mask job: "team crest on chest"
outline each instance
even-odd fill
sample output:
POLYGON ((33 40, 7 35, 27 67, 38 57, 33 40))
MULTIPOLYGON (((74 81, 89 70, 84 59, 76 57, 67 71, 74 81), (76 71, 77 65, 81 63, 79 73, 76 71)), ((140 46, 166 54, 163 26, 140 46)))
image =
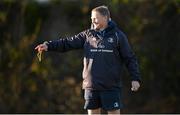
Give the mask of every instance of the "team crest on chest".
POLYGON ((110 43, 113 43, 114 42, 113 38, 108 38, 108 40, 106 40, 110 43))

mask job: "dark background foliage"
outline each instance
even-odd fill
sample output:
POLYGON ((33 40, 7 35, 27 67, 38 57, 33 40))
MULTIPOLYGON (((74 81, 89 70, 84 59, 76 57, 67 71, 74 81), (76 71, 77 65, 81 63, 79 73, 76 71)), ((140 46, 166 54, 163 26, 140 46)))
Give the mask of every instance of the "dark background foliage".
POLYGON ((38 62, 38 61, 34 47, 43 41, 63 38, 74 35, 90 27, 91 22, 90 17, 91 9, 100 5, 107 5, 111 12, 111 17, 118 24, 119 28, 126 33, 131 44, 138 58, 139 63, 142 76, 142 83, 139 92, 135 93, 130 91, 130 77, 126 69, 123 78, 123 96, 125 108, 122 110, 122 113, 180 113, 179 87, 178 83, 180 80, 180 71, 178 71, 180 62, 180 55, 179 51, 180 47, 180 0, 92 0, 27 0, 1 0, 0 3, 0 113, 87 113, 83 108, 84 101, 83 98, 83 90, 81 89, 82 81, 81 73, 83 68, 82 63, 83 50, 71 51, 64 53, 52 52, 44 53, 43 56, 42 62, 38 62))

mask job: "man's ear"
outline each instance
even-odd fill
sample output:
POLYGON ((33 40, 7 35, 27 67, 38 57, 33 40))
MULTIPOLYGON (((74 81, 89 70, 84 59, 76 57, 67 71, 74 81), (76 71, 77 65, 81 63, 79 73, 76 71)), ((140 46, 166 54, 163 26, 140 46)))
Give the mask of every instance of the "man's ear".
POLYGON ((107 16, 106 17, 106 18, 108 22, 111 21, 111 18, 107 16))

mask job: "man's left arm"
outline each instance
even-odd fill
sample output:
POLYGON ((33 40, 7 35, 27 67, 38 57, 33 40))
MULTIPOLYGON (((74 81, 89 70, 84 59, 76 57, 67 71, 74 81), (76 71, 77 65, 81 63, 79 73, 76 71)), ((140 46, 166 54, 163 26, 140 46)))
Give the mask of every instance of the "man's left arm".
POLYGON ((121 33, 118 34, 119 38, 118 36, 119 40, 119 50, 121 57, 122 55, 123 61, 124 61, 129 72, 131 77, 131 82, 132 80, 131 84, 132 86, 131 90, 133 91, 137 91, 139 89, 141 80, 140 74, 139 65, 137 61, 137 59, 132 49, 131 48, 127 38, 125 34, 121 32, 121 33))

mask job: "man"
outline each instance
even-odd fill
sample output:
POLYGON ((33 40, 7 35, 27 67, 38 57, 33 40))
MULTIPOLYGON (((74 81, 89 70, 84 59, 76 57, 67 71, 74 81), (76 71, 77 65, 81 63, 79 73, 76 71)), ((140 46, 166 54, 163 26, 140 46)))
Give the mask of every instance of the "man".
POLYGON ((84 49, 84 58, 83 81, 83 89, 85 89, 85 95, 84 93, 85 103, 84 108, 88 110, 88 114, 100 114, 101 109, 106 110, 108 114, 120 114, 120 109, 122 108, 121 91, 121 85, 122 87, 121 79, 121 75, 124 62, 131 76, 132 80, 131 84, 132 86, 131 90, 136 91, 140 88, 140 75, 136 58, 132 50, 124 33, 120 31, 114 22, 110 18, 110 14, 108 8, 105 6, 100 6, 93 9, 91 13, 92 26, 91 29, 86 30, 74 36, 69 38, 46 42, 37 46, 38 47, 34 48, 40 52, 45 51, 56 51, 65 52, 74 49, 84 49))

